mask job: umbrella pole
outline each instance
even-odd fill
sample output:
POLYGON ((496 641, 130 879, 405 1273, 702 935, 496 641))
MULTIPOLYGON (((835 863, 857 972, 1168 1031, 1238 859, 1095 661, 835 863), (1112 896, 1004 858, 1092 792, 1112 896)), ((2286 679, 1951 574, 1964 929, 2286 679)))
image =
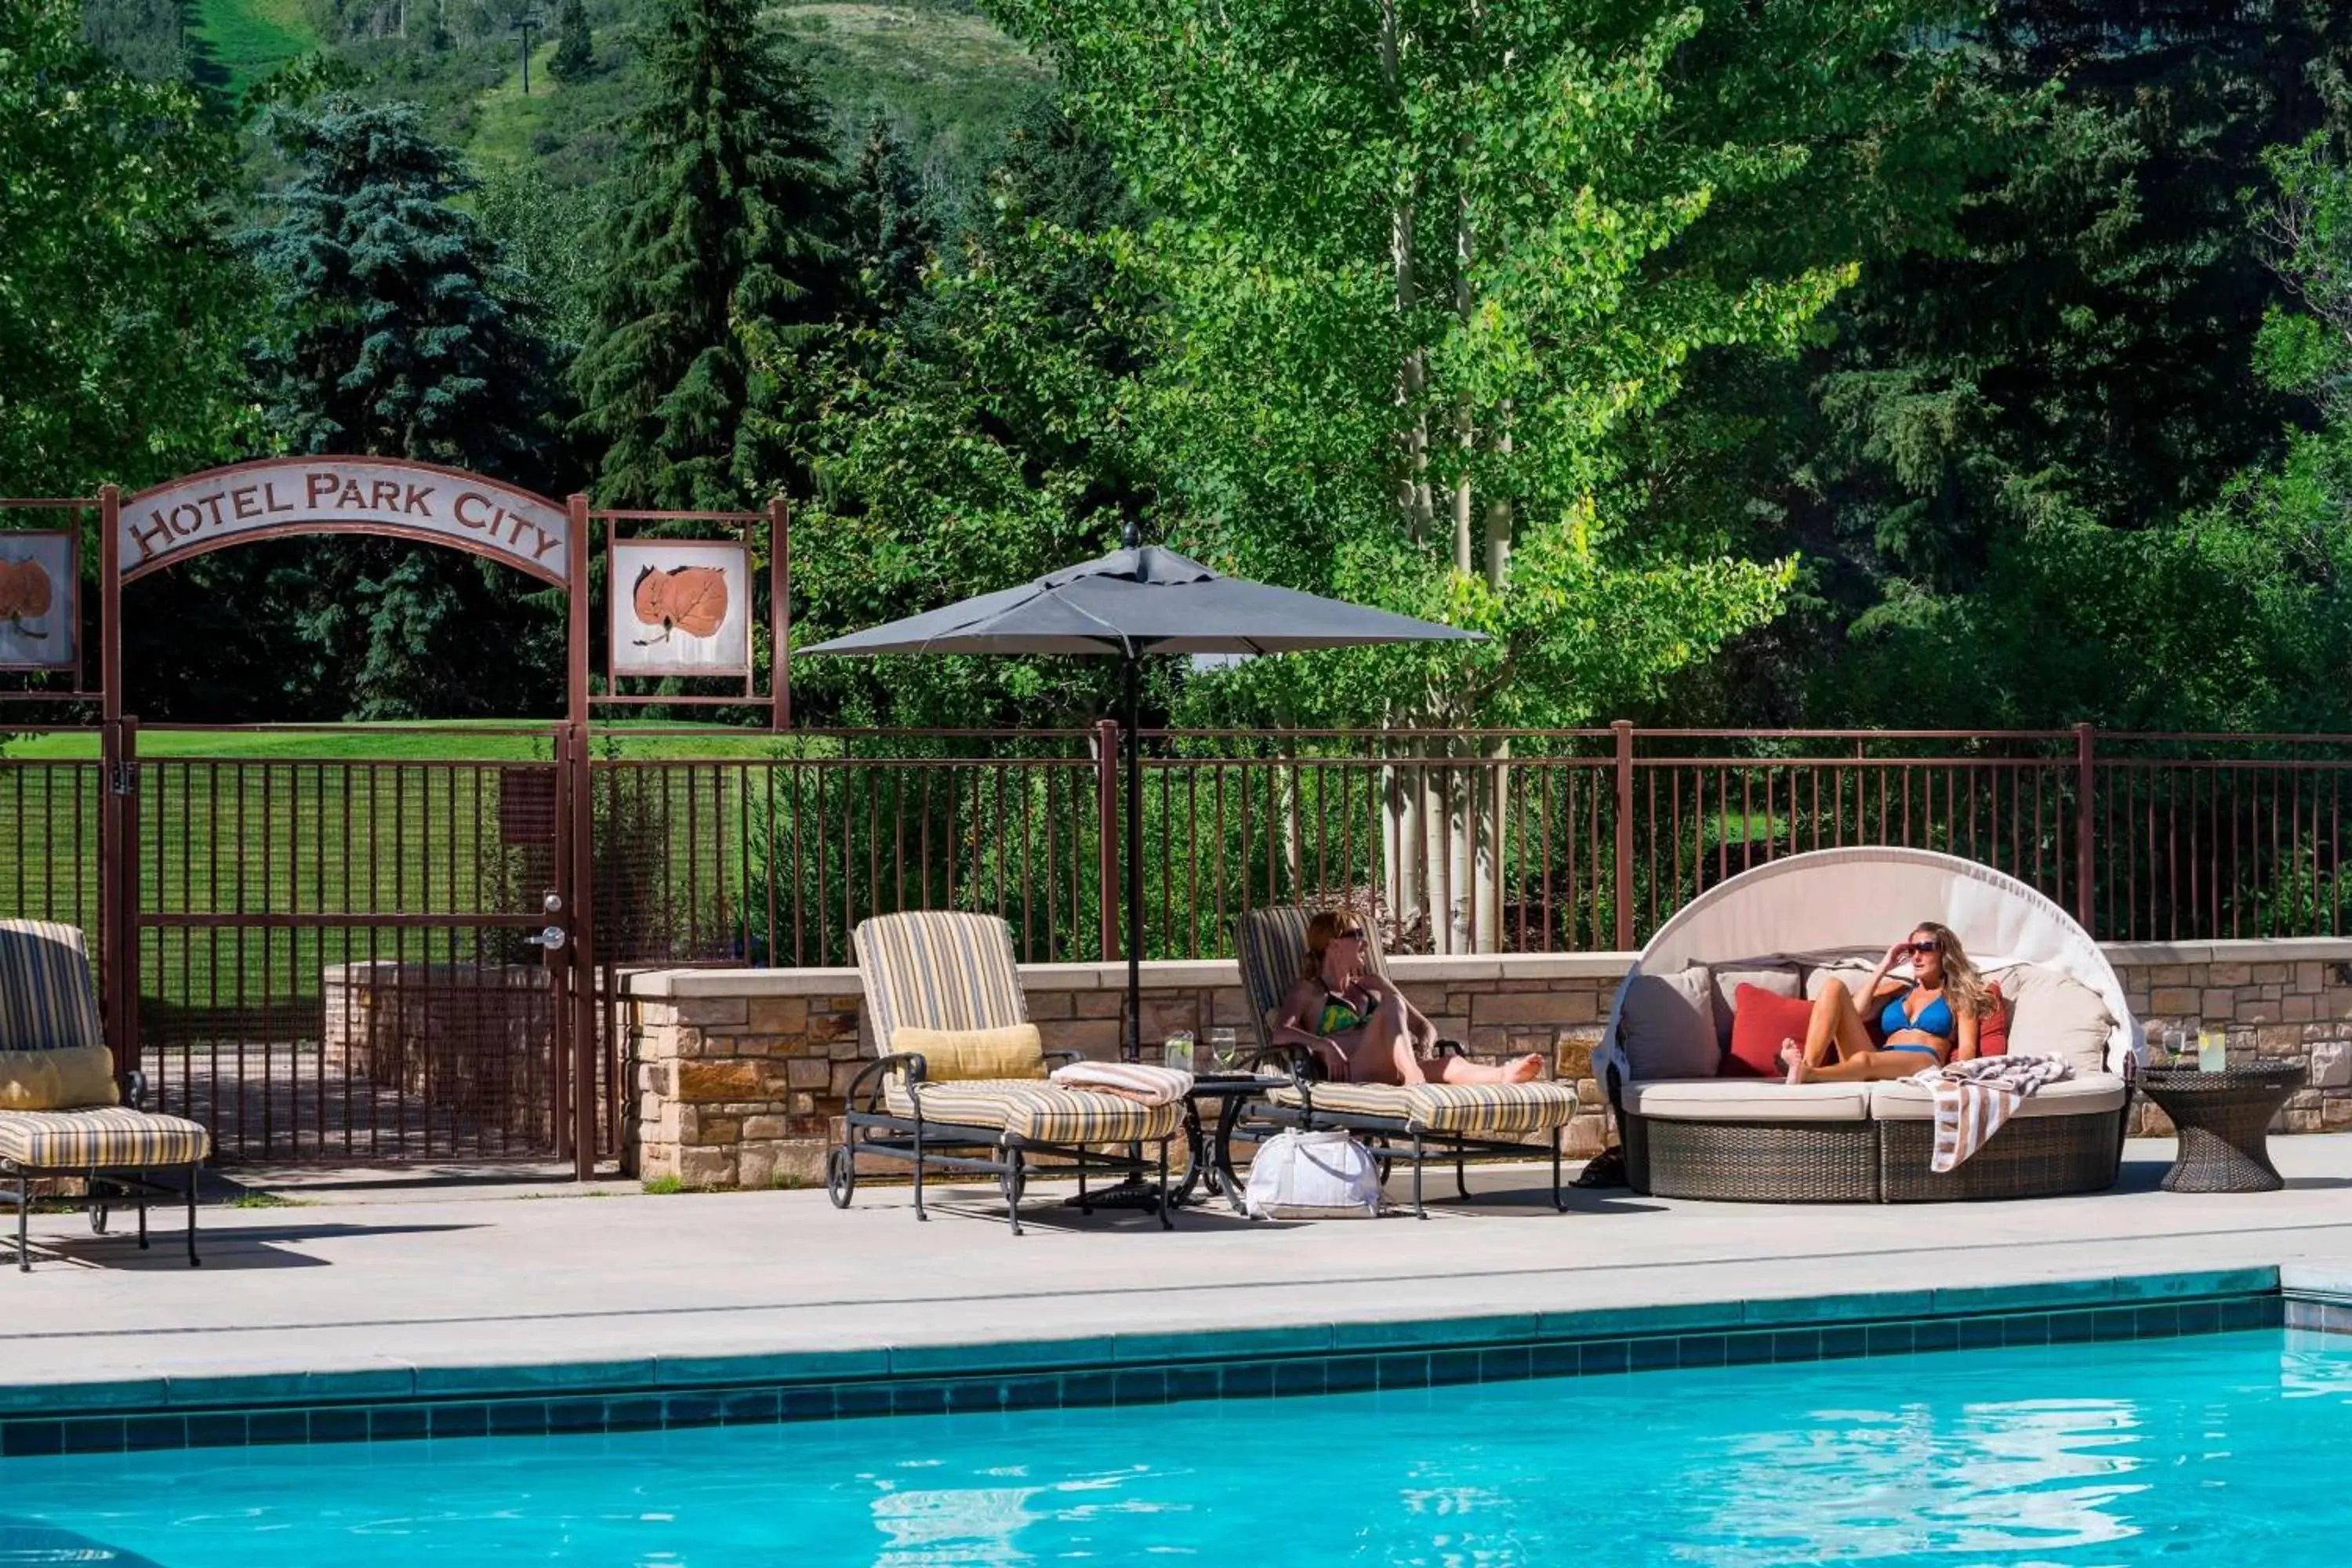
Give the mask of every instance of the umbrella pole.
POLYGON ((1123 658, 1125 739, 1126 742, 1126 851, 1124 869, 1127 910, 1127 1028, 1124 1047, 1125 1059, 1131 1063, 1140 1060, 1140 949, 1142 942, 1142 856, 1141 782, 1139 751, 1139 660, 1130 652, 1123 658))

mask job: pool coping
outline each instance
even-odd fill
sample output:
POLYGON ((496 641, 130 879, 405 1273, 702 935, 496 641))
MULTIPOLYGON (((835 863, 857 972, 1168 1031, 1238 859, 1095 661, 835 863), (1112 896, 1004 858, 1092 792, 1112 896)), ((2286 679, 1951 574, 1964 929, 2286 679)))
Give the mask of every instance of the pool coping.
POLYGON ((2289 1265, 1634 1307, 730 1355, 688 1355, 530 1364, 418 1366, 0 1385, 0 1456, 630 1430, 961 1412, 1161 1404, 1181 1400, 1332 1393, 1747 1364, 1790 1363, 1956 1349, 2160 1338, 2269 1327, 2352 1333, 2352 1269, 2289 1265))

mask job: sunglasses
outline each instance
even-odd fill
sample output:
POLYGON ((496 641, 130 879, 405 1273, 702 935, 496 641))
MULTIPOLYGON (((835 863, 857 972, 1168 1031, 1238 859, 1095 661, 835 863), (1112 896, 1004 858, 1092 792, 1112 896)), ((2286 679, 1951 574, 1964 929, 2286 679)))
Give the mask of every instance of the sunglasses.
POLYGON ((1940 952, 1940 942, 1936 940, 1911 942, 1907 946, 1907 951, 1916 955, 1931 955, 1940 952))

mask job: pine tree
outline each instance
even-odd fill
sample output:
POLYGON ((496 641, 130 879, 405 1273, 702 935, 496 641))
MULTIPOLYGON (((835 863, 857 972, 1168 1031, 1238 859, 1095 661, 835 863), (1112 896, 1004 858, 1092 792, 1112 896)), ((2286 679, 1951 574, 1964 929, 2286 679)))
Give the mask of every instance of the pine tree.
POLYGON ((753 431, 779 429, 796 389, 791 366, 844 306, 839 186, 823 114, 802 69, 758 20, 755 0, 665 0, 646 50, 653 93, 635 122, 636 154, 610 242, 595 329, 574 370, 583 411, 574 433, 603 449, 595 491, 604 504, 679 508, 739 506, 757 500, 752 476, 777 472, 753 431), (752 374, 753 344, 771 371, 752 374))
POLYGON ((862 321, 877 324, 893 319, 919 289, 921 273, 937 238, 908 149, 887 117, 878 111, 870 119, 848 182, 846 207, 847 238, 862 321))
POLYGON ((564 0, 557 18, 557 46, 548 64, 549 73, 560 82, 570 84, 584 80, 593 73, 594 66, 592 37, 584 0, 564 0))
MULTIPOLYGON (((455 199, 472 188, 454 152, 425 137, 414 105, 365 105, 338 94, 310 111, 278 110, 268 122, 274 142, 297 172, 280 197, 280 221, 242 237, 254 267, 272 290, 276 331, 255 347, 252 370, 266 416, 286 447, 296 452, 388 455, 444 463, 545 488, 559 387, 520 279, 455 199)), ((305 662, 355 718, 511 710, 551 690, 543 656, 534 659, 519 600, 530 584, 503 567, 409 543, 372 541, 299 546, 283 567, 294 634, 314 650, 305 662), (461 637, 469 656, 450 658, 461 637)))

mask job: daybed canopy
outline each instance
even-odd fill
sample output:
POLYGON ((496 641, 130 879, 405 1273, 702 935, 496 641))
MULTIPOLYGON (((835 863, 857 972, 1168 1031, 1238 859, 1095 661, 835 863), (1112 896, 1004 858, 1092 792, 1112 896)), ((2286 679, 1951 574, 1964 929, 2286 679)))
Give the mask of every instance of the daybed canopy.
MULTIPOLYGON (((1875 845, 1801 853, 1749 869, 1700 893, 1660 927, 1626 975, 1674 973, 1695 962, 1724 966, 1779 955, 1820 961, 1863 952, 1875 958, 1921 920, 1937 921, 1954 931, 1980 972, 2022 963, 2062 973, 2097 992, 2116 1022, 2107 1047, 2107 1066, 2117 1073, 2142 1045, 2116 973, 2089 933, 2051 900, 2015 878, 1972 861, 1927 850, 1875 845)), ((1595 1059, 1595 1072, 1626 1071, 1617 1039, 1622 985, 1595 1059)))

